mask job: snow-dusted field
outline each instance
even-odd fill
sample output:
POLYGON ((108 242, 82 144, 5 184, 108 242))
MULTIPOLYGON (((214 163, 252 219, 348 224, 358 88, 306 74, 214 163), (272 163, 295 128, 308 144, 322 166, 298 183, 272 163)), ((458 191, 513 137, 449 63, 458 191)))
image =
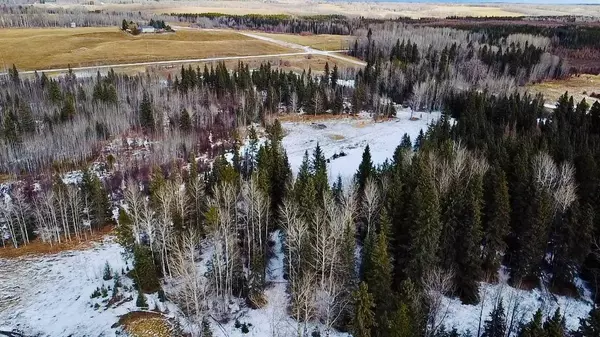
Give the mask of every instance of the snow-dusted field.
POLYGON ((440 112, 426 113, 416 112, 412 115, 419 120, 410 120, 411 114, 409 110, 399 110, 396 118, 389 121, 375 123, 372 119, 364 115, 359 118, 351 119, 340 119, 315 122, 326 127, 321 129, 311 123, 301 122, 287 122, 282 124, 286 134, 282 142, 287 152, 290 164, 296 175, 301 165, 304 153, 307 149, 311 156, 318 142, 324 152, 326 158, 331 160, 328 165, 329 181, 335 181, 340 174, 343 180, 351 179, 358 169, 365 146, 369 145, 373 162, 375 165, 383 163, 387 158, 391 158, 395 149, 400 144, 403 134, 407 133, 413 142, 421 130, 427 131, 428 125, 440 118, 440 112), (333 160, 333 154, 343 152, 347 155, 333 160))
POLYGON ((12 260, 0 259, 0 330, 19 329, 28 335, 39 334, 50 337, 63 336, 114 336, 111 326, 118 320, 117 316, 124 314, 135 308, 135 301, 127 302, 115 308, 105 309, 105 305, 94 310, 93 304, 101 302, 97 299, 91 299, 90 296, 97 287, 113 285, 113 281, 102 281, 104 265, 108 261, 112 269, 120 273, 127 265, 121 254, 121 246, 108 239, 88 250, 63 252, 59 254, 40 257, 28 257, 12 260))

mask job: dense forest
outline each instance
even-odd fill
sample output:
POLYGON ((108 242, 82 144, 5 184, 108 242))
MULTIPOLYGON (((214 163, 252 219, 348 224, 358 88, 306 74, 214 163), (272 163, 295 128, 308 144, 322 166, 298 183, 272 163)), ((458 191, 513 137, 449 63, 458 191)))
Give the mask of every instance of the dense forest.
MULTIPOLYGON (((268 260, 273 258, 275 242, 282 242, 289 315, 295 319, 298 336, 330 335, 334 330, 351 332, 354 337, 385 336, 588 337, 599 336, 600 313, 595 307, 573 332, 566 328, 564 311, 517 316, 519 303, 498 295, 489 317, 480 317, 478 331, 460 332, 444 322, 443 298, 450 297, 471 305, 481 304, 480 282, 496 282, 501 269, 510 275, 509 285, 522 289, 544 288, 554 295, 581 296, 578 286, 583 278, 597 300, 600 270, 600 103, 576 102, 565 92, 551 112, 544 108, 544 97, 518 93, 522 84, 568 76, 565 60, 554 54, 556 41, 546 33, 476 31, 408 24, 399 20, 384 22, 345 19, 341 17, 234 16, 206 15, 177 15, 180 19, 206 25, 298 32, 352 34, 357 38, 349 53, 368 63, 351 78, 329 63, 317 71, 285 72, 266 62, 254 69, 241 62, 231 70, 221 63, 200 67, 182 66, 176 75, 165 80, 145 73, 133 76, 111 72, 83 78, 70 74, 55 78, 40 74, 26 78, 13 66, 0 85, 0 172, 16 177, 14 183, 5 185, 0 206, 2 245, 27 246, 35 237, 50 245, 84 239, 108 224, 116 225, 116 237, 135 264, 127 275, 134 280, 139 293, 157 293, 178 305, 188 320, 202 327, 200 336, 211 336, 210 323, 236 320, 230 304, 239 302, 252 309, 266 306, 268 260), (442 116, 414 139, 398 133, 398 147, 382 165, 374 165, 368 144, 352 181, 328 180, 328 162, 319 144, 306 151, 298 173, 294 175, 282 142, 285 132, 276 117, 287 114, 354 114, 368 112, 376 119, 393 117, 401 104, 416 112, 441 111, 442 116), (196 264, 204 258, 206 273, 200 276, 196 264), (308 329, 314 321, 321 323, 322 331, 308 329), (341 78, 354 81, 354 85, 342 85, 341 78), (167 281, 177 285, 163 290, 167 281)), ((28 24, 59 25, 27 17, 28 24)), ((109 20, 130 22, 131 18, 116 15, 109 20)), ((576 47, 560 39, 565 48, 576 47)))

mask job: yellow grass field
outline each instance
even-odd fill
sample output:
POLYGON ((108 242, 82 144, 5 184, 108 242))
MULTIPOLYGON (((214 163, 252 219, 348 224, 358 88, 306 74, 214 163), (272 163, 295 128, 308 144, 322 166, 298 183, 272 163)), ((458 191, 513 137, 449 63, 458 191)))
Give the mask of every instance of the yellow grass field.
POLYGON ((572 96, 573 96, 575 101, 581 101, 584 97, 588 103, 591 104, 598 100, 589 96, 591 94, 595 92, 596 94, 600 93, 600 75, 595 75, 583 74, 579 76, 574 76, 564 80, 558 80, 548 81, 533 85, 527 86, 526 90, 533 93, 542 93, 547 103, 555 103, 561 95, 567 92, 572 96))
POLYGON ((0 66, 7 68, 15 64, 19 70, 41 70, 46 69, 101 65, 182 59, 191 59, 221 56, 235 56, 286 53, 292 51, 284 47, 251 38, 234 32, 216 31, 179 31, 175 33, 139 35, 135 36, 122 32, 116 27, 98 28, 97 27, 84 28, 14 29, 0 29, 0 66))
POLYGON ((351 43, 353 43, 355 38, 351 36, 335 35, 322 34, 318 35, 306 35, 286 34, 264 33, 254 33, 257 35, 268 37, 274 39, 296 44, 312 47, 312 48, 327 51, 344 50, 349 48, 351 43))

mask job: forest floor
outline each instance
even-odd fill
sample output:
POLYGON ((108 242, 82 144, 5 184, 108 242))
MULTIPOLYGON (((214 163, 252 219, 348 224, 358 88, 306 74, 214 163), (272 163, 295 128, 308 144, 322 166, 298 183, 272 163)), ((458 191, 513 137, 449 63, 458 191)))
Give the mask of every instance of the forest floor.
POLYGON ((591 105, 600 99, 589 96, 593 93, 600 94, 600 75, 581 74, 577 76, 573 76, 566 79, 545 81, 540 83, 526 86, 525 89, 530 92, 543 94, 547 102, 554 104, 566 91, 571 96, 573 96, 575 101, 578 102, 585 98, 587 103, 591 105))
POLYGON ((289 53, 290 49, 280 45, 263 41, 231 31, 184 30, 173 33, 132 35, 121 31, 116 27, 87 27, 81 28, 5 29, 0 29, 0 43, 3 47, 0 53, 0 60, 6 69, 15 64, 19 70, 29 70, 103 65, 171 60, 194 59, 215 57, 244 56, 289 53))

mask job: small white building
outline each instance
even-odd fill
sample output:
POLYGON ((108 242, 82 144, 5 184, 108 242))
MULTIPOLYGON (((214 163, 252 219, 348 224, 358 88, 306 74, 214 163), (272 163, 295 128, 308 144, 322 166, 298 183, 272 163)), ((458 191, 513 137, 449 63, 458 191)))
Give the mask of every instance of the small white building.
POLYGON ((71 28, 76 28, 76 23, 75 22, 71 22, 70 25, 71 28))
POLYGON ((141 33, 155 33, 156 31, 156 29, 154 27, 150 26, 141 26, 140 29, 141 33))

